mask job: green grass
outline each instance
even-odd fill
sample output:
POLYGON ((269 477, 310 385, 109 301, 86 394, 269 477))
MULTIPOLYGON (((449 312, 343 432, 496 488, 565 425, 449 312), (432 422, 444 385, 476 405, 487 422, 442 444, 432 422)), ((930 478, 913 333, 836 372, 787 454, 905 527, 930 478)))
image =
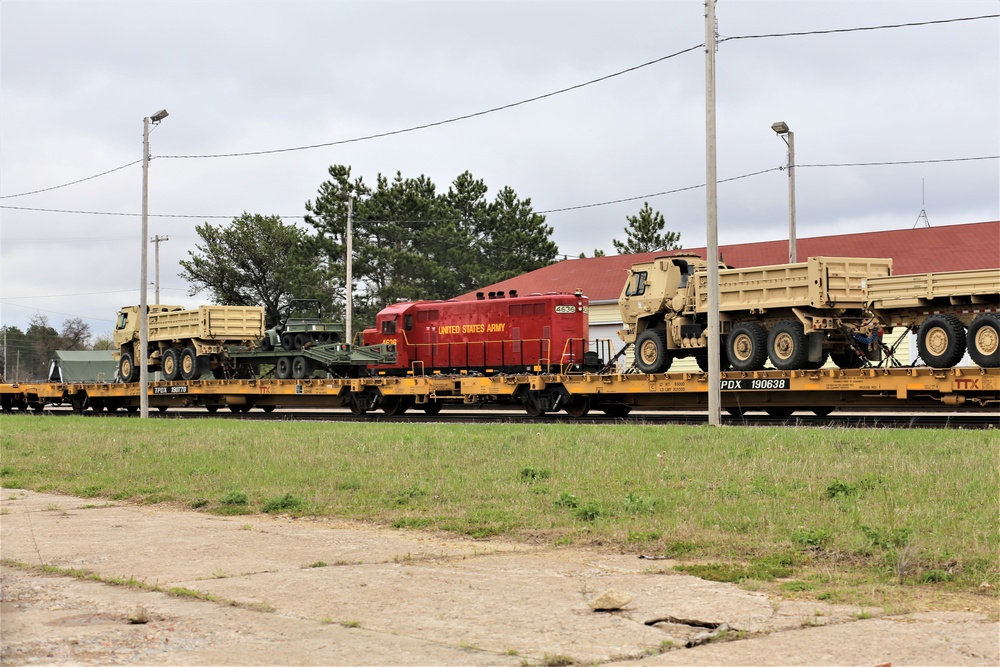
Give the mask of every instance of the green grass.
POLYGON ((0 415, 0 480, 5 486, 142 503, 170 502, 220 515, 259 512, 346 517, 409 529, 442 530, 479 538, 546 539, 552 544, 599 544, 629 552, 674 558, 706 577, 736 580, 804 579, 809 569, 847 571, 853 579, 819 583, 815 589, 827 599, 843 600, 852 582, 862 581, 870 588, 899 585, 973 591, 985 582, 1000 590, 997 556, 1000 551, 1000 454, 995 434, 985 431, 858 430, 620 425, 499 425, 265 423, 218 420, 115 420, 80 417, 36 418, 0 415))

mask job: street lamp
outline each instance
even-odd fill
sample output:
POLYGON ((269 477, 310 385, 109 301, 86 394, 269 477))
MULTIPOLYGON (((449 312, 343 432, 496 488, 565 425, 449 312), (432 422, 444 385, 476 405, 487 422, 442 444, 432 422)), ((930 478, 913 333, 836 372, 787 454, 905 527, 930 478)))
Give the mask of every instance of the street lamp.
POLYGON ((148 310, 147 289, 148 267, 148 177, 149 155, 149 140, 150 122, 158 123, 168 116, 168 111, 161 110, 144 119, 143 150, 142 214, 140 289, 140 304, 139 308, 140 330, 140 348, 138 358, 140 373, 140 418, 148 418, 149 414, 148 385, 148 310))
POLYGON ((788 164, 787 168, 789 179, 789 263, 796 263, 796 218, 794 169, 795 165, 794 154, 794 134, 783 120, 772 124, 772 129, 784 140, 788 147, 788 164))

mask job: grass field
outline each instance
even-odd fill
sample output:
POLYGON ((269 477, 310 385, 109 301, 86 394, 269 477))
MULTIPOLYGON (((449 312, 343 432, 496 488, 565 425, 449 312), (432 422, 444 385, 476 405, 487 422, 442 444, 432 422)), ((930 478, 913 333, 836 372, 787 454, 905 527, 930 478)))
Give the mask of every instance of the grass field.
POLYGON ((233 515, 262 512, 345 517, 408 529, 441 530, 478 538, 497 536, 562 545, 588 544, 680 560, 680 568, 702 577, 844 602, 889 600, 900 590, 976 593, 995 598, 1000 582, 1000 439, 991 431, 867 430, 661 426, 358 424, 155 419, 149 420, 9 415, 0 417, 0 476, 3 486, 143 503, 180 502, 193 510, 233 515))

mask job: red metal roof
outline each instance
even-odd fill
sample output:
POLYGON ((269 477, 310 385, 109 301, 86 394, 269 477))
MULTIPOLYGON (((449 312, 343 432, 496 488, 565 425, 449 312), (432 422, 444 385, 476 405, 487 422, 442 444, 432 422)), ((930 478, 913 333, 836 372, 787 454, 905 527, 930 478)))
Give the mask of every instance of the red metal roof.
MULTIPOLYGON (((810 256, 892 258, 894 274, 966 270, 1000 267, 1000 221, 851 234, 797 239, 797 257, 801 260, 810 256)), ((463 299, 475 298, 476 291, 484 292, 515 289, 522 296, 537 292, 570 292, 579 289, 593 301, 617 300, 625 280, 627 269, 634 263, 681 251, 679 250, 567 260, 480 289, 457 297, 463 299)), ((787 263, 788 240, 719 246, 723 261, 734 268, 787 263)), ((682 250, 705 256, 705 247, 682 250)))

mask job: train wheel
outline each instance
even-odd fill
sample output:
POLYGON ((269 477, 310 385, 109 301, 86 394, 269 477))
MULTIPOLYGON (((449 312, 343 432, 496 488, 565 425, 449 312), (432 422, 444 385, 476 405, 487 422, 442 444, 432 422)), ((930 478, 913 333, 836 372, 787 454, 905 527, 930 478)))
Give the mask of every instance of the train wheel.
POLYGON ((531 417, 537 417, 544 413, 542 410, 537 396, 529 392, 524 394, 522 401, 526 413, 531 417))
POLYGON ((834 410, 834 406, 823 406, 821 407, 816 407, 812 408, 813 413, 818 417, 824 418, 830 415, 834 410))
POLYGON ((404 414, 412 404, 408 397, 392 396, 384 396, 382 400, 382 409, 385 414, 389 416, 398 416, 404 414))
POLYGON ((290 379, 292 372, 292 367, 291 358, 283 356, 279 357, 275 365, 275 376, 279 379, 290 379))
POLYGON ((260 408, 266 413, 270 413, 274 411, 276 407, 277 406, 271 405, 265 405, 260 408))
POLYGON ((729 360, 734 370, 741 371, 754 371, 762 369, 767 358, 767 333, 763 326, 755 322, 746 322, 735 325, 729 334, 726 348, 729 360))
POLYGON ((366 414, 368 411, 368 405, 363 396, 359 398, 356 394, 352 394, 349 400, 349 408, 351 413, 356 416, 360 416, 366 414))
POLYGON ((565 405, 565 410, 567 414, 574 418, 581 418, 585 416, 589 413, 591 402, 589 397, 585 396, 572 396, 565 405))
POLYGON ((780 322, 772 328, 768 337, 768 355, 775 368, 779 370, 794 370, 802 368, 808 364, 808 342, 801 322, 790 320, 780 322))
POLYGON ((431 401, 423 405, 423 410, 425 414, 431 416, 439 414, 441 411, 443 406, 440 401, 431 401))
POLYGON ((936 368, 949 368, 955 366, 961 359, 965 352, 966 336, 965 328, 954 315, 932 315, 925 320, 918 329, 917 342, 919 355, 927 365, 936 368))
POLYGON ((632 411, 630 406, 618 403, 610 403, 602 406, 601 409, 606 415, 615 418, 624 418, 632 411))
POLYGON ((291 363, 291 373, 293 378, 298 379, 306 379, 312 376, 314 370, 313 365, 311 360, 302 356, 296 356, 291 363))
POLYGON ((791 407, 773 407, 765 409, 766 414, 772 417, 785 418, 790 417, 793 413, 795 409, 791 407))
POLYGON ((970 357, 979 366, 985 368, 993 368, 1000 367, 1000 316, 993 313, 982 313, 973 321, 968 330, 967 343, 970 357))
POLYGON ((139 371, 134 362, 133 357, 131 352, 121 352, 119 367, 119 374, 123 382, 132 383, 139 381, 139 371))
POLYGON ((179 375, 179 367, 180 369, 178 354, 177 350, 173 348, 169 348, 164 352, 162 362, 162 369, 165 381, 174 381, 178 379, 179 375))
POLYGON ((655 328, 643 331, 637 338, 635 345, 635 362, 638 369, 643 373, 650 374, 665 372, 669 369, 672 359, 666 344, 666 332, 661 329, 655 328))
POLYGON ((744 408, 730 406, 725 408, 726 412, 731 416, 736 417, 742 417, 746 412, 744 408))
POLYGON ((212 414, 218 413, 220 406, 215 404, 205 405, 207 411, 212 414))

